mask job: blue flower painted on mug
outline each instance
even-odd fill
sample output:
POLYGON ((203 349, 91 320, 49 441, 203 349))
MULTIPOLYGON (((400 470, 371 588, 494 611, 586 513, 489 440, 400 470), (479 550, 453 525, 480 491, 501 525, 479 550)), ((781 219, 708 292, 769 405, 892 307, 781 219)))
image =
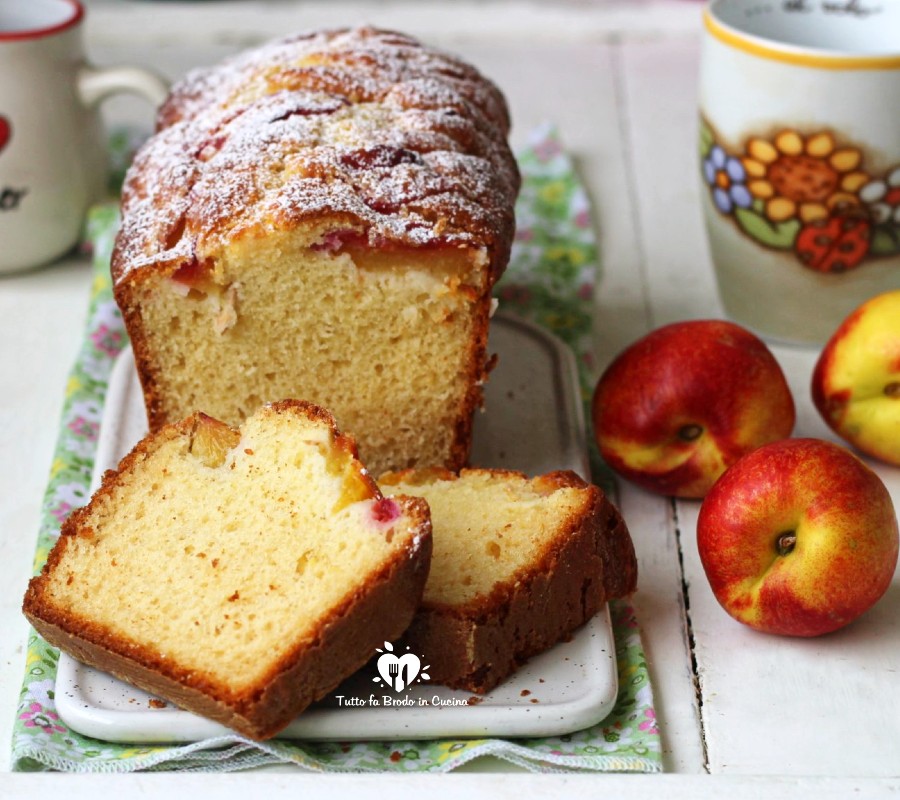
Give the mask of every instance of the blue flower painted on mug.
POLYGON ((710 150, 703 162, 703 175, 712 192, 713 201, 721 213, 730 214, 735 207, 748 208, 752 205, 753 198, 746 185, 747 173, 740 160, 727 154, 722 147, 716 144, 710 150))

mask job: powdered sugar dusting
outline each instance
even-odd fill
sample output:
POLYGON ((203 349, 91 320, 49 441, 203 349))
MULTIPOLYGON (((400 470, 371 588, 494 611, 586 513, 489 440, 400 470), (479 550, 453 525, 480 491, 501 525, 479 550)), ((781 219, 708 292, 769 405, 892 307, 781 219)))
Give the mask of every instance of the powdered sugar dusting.
POLYGON ((112 267, 116 281, 140 266, 205 258, 235 238, 250 233, 292 229, 307 222, 360 232, 375 246, 389 241, 409 246, 441 244, 483 247, 491 253, 495 276, 505 266, 513 231, 513 206, 520 179, 506 140, 509 123, 507 108, 498 89, 468 65, 396 33, 363 28, 298 35, 240 55, 218 67, 192 72, 176 87, 158 114, 158 132, 140 151, 128 176, 123 196, 123 222, 112 267))

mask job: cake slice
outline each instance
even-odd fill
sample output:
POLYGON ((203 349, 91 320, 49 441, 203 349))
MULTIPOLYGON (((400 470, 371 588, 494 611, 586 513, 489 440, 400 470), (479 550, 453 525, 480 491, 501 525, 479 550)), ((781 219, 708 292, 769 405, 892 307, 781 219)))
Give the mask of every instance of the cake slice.
POLYGON ((145 438, 105 479, 88 505, 69 516, 41 574, 29 583, 23 612, 44 638, 78 659, 258 740, 273 736, 305 708, 362 666, 380 644, 400 636, 413 616, 428 574, 431 546, 429 511, 423 499, 405 497, 385 498, 357 458, 354 440, 339 433, 329 413, 305 402, 285 401, 263 407, 238 430, 198 413, 145 438))
POLYGON ((424 497, 430 506, 433 526, 433 560, 422 603, 403 642, 428 663, 431 680, 455 688, 484 693, 498 684, 525 660, 564 639, 602 608, 607 600, 630 594, 636 587, 637 565, 631 538, 620 515, 598 487, 586 483, 573 472, 555 472, 529 480, 523 473, 470 468, 456 475, 446 470, 434 469, 385 474, 379 481, 382 489, 424 497))

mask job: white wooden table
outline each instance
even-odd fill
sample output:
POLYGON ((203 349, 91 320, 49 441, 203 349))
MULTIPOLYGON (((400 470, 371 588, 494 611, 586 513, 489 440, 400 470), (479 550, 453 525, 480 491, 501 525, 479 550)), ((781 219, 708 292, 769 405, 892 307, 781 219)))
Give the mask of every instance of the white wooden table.
MULTIPOLYGON (((174 78, 193 65, 209 63, 246 46, 296 29, 367 22, 401 29, 466 56, 500 84, 510 101, 518 144, 530 128, 547 119, 557 124, 591 191, 602 255, 597 308, 596 345, 603 364, 649 328, 680 319, 721 315, 702 229, 696 157, 696 86, 701 4, 690 0, 570 0, 566 2, 297 2, 88 0, 87 47, 97 63, 140 62, 174 78)), ((543 776, 500 774, 497 764, 474 765, 463 774, 440 776, 320 776, 280 771, 218 776, 175 775, 89 776, 0 774, 0 797, 53 792, 84 798, 111 791, 174 797, 215 791, 224 797, 389 794, 401 798, 466 792, 475 797, 615 794, 623 797, 816 796, 828 798, 895 796, 900 786, 900 578, 871 613, 843 632, 809 642, 762 636, 733 622, 716 604, 703 575, 694 541, 698 502, 671 502, 622 484, 620 505, 634 537, 640 565, 640 587, 634 599, 643 631, 664 746, 665 775, 543 776)), ((24 662, 27 627, 19 608, 31 567, 43 490, 48 476, 65 381, 81 337, 89 288, 89 266, 72 256, 44 270, 0 280, 0 759, 0 770, 9 770, 10 733, 24 662)), ((816 352, 775 347, 800 409, 796 434, 832 438, 811 407, 807 387, 816 352)), ((149 124, 151 112, 138 101, 115 99, 106 108, 110 120, 149 124)), ((899 505, 900 470, 876 466, 899 505)))

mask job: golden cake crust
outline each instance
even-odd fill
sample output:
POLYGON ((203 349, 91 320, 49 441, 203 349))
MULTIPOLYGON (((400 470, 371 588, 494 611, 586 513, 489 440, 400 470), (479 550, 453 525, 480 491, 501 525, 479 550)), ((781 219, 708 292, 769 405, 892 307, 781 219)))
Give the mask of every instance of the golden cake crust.
POLYGON ((509 125, 508 109, 499 90, 471 66, 398 33, 365 27, 304 34, 248 51, 216 67, 192 72, 180 82, 159 111, 157 133, 138 154, 126 180, 122 198, 123 223, 113 254, 112 272, 117 291, 144 268, 174 272, 179 266, 203 259, 236 238, 311 224, 345 227, 377 247, 392 244, 415 247, 466 246, 486 249, 496 278, 506 264, 514 230, 513 207, 520 177, 506 141, 509 125))

